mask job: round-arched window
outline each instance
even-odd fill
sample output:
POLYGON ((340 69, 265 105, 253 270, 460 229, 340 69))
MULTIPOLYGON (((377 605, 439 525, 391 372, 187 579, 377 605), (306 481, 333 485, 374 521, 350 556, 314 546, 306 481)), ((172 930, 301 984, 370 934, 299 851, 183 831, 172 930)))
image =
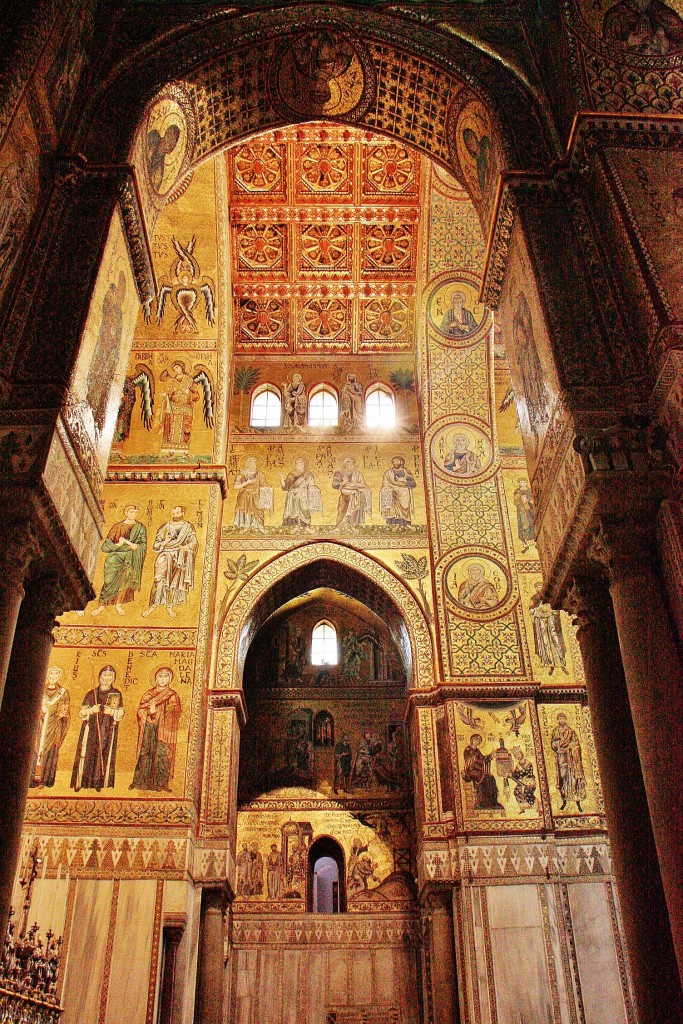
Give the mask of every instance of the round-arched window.
POLYGON ((395 427, 396 419, 395 400, 392 392, 384 386, 378 385, 371 388, 366 395, 365 409, 366 415, 366 427, 373 429, 389 429, 395 427))
POLYGON ((321 385, 312 392, 309 403, 308 422, 309 427, 321 427, 326 428, 338 426, 338 400, 336 392, 329 385, 321 385))
POLYGON ((282 403, 279 391, 271 385, 265 385, 255 390, 252 397, 250 415, 250 426, 260 429, 269 428, 277 428, 281 426, 282 410, 282 403))
POLYGON ((313 628, 311 646, 311 664, 321 666, 338 665, 338 653, 337 632, 334 626, 326 620, 322 620, 313 628))

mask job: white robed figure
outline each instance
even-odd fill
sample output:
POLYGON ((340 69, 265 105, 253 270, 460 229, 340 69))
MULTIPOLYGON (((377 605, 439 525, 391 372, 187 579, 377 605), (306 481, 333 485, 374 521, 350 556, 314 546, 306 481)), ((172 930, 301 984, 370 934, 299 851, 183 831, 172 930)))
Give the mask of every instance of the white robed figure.
POLYGON ((184 518, 185 510, 182 506, 176 506, 171 510, 172 519, 158 529, 152 549, 158 553, 154 565, 154 579, 150 594, 149 607, 141 613, 145 618, 161 605, 165 605, 169 616, 176 617, 175 606, 187 603, 189 591, 193 588, 198 540, 194 526, 184 518))
POLYGON ((281 485, 286 494, 285 506, 283 516, 283 526, 291 528, 293 532, 305 532, 312 533, 311 520, 312 513, 322 514, 322 495, 316 484, 314 474, 308 470, 307 460, 302 458, 296 458, 292 471, 285 477, 281 476, 281 485))

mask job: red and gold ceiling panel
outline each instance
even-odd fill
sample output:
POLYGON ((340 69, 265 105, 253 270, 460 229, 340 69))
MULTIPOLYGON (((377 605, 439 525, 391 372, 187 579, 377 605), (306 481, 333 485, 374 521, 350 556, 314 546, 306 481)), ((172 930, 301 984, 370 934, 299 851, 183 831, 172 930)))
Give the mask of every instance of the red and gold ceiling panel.
POLYGON ((386 296, 360 301, 360 340, 359 351, 364 352, 395 351, 407 351, 412 348, 413 338, 413 307, 409 302, 396 296, 386 296))
POLYGON ((301 225, 297 227, 297 239, 298 249, 297 272, 302 276, 351 275, 354 232, 352 224, 322 223, 301 225))
POLYGON ((352 334, 352 307, 350 301, 343 298, 326 296, 312 299, 298 304, 296 350, 300 352, 352 352, 351 338, 352 334))
POLYGON ((285 201, 287 197, 286 148, 284 144, 264 139, 256 139, 231 151, 229 158, 232 202, 252 202, 256 200, 285 201))
POLYGON ((398 203, 402 202, 415 203, 419 194, 419 173, 420 159, 417 154, 395 142, 385 142, 363 145, 362 187, 364 199, 379 201, 383 198, 398 203))
POLYGON ((256 224, 252 223, 238 226, 234 233, 236 256, 236 272, 240 274, 269 275, 286 276, 288 269, 288 228, 286 224, 256 224))
POLYGON ((240 353, 325 352, 389 353, 410 351, 414 344, 414 313, 419 242, 421 157, 406 147, 369 132, 332 125, 312 124, 266 133, 231 150, 227 160, 233 261, 232 278, 235 307, 235 348, 240 353))
POLYGON ((400 223, 362 225, 361 248, 362 270, 363 276, 402 273, 414 273, 415 263, 415 248, 416 236, 415 225, 400 223))
POLYGON ((271 297, 262 297, 247 299, 236 299, 235 307, 236 339, 236 350, 243 353, 252 352, 286 352, 290 351, 289 336, 289 302, 271 297))
POLYGON ((345 202, 352 204, 354 200, 354 146, 350 144, 316 141, 311 143, 294 145, 294 196, 296 202, 305 203, 324 201, 329 198, 336 203, 345 202))

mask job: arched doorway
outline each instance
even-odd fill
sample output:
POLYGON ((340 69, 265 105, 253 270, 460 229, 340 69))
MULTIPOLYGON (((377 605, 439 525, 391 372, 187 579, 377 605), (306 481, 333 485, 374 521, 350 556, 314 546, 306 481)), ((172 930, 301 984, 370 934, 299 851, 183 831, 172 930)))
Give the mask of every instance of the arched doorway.
POLYGON ((333 837, 324 836, 317 839, 309 848, 309 858, 308 911, 314 913, 338 914, 346 912, 346 879, 344 853, 340 844, 333 837))

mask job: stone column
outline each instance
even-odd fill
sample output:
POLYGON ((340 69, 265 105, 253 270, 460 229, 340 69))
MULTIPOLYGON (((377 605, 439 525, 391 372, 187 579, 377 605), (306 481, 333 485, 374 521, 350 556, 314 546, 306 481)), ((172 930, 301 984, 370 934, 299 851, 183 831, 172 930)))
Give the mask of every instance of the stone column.
POLYGON ((428 926, 428 939, 429 971, 431 990, 432 1016, 434 1024, 457 1024, 459 1017, 452 896, 451 890, 431 892, 426 899, 425 910, 428 926))
POLYGON ((599 765, 614 873, 618 890, 639 1021, 668 1021, 678 1024, 683 1020, 683 998, 638 752, 608 582, 601 577, 574 578, 565 600, 565 608, 573 617, 584 665, 593 733, 599 765))
POLYGON ((20 606, 24 596, 24 579, 32 561, 41 554, 40 546, 30 520, 16 520, 9 525, 4 536, 3 550, 4 554, 0 558, 0 703, 3 695, 20 606))
POLYGON ((195 1024, 222 1024, 222 1012, 224 989, 224 917, 226 909, 226 896, 224 888, 203 888, 202 897, 197 973, 197 991, 195 1013, 195 1024))
POLYGON ((8 671, 4 697, 0 712, 0 806, 2 810, 2 827, 0 831, 0 936, 5 934, 19 852, 27 796, 35 759, 35 747, 45 680, 53 644, 52 632, 56 615, 62 612, 62 592, 57 576, 37 577, 26 586, 26 594, 20 608, 8 671))
POLYGON ((679 970, 683 970, 683 805, 681 799, 681 782, 683 758, 683 717, 680 711, 680 699, 683 676, 681 660, 665 600, 654 541, 655 513, 650 516, 626 517, 617 521, 603 519, 591 542, 588 555, 607 569, 629 701, 644 783, 679 970))

